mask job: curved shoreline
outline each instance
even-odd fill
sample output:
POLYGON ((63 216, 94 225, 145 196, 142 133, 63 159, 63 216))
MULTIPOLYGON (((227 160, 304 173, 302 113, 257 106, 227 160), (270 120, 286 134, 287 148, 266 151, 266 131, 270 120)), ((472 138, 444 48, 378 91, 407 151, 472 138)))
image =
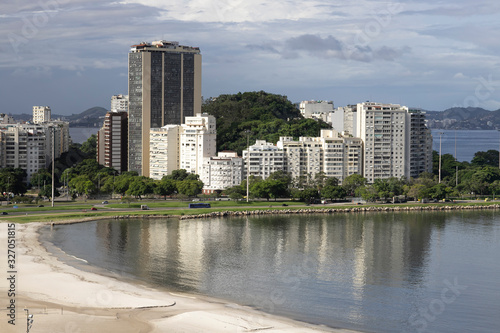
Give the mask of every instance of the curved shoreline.
MULTIPOLYGON (((217 299, 202 296, 176 293, 157 289, 136 283, 125 282, 118 278, 114 278, 80 270, 61 261, 46 250, 39 240, 38 228, 52 223, 16 224, 16 246, 17 261, 16 265, 18 282, 15 299, 17 306, 16 327, 7 323, 6 309, 1 311, 0 332, 24 332, 26 320, 25 307, 34 315, 33 329, 39 332, 112 332, 232 332, 265 330, 271 332, 355 332, 347 329, 335 329, 306 323, 258 311, 252 308, 217 299)), ((0 303, 9 304, 7 280, 3 278, 0 284, 0 303)), ((7 244, 7 223, 1 223, 0 228, 0 244, 7 244)), ((1 253, 0 262, 7 262, 6 254, 1 253)), ((85 222, 87 221, 63 221, 67 223, 85 222)))

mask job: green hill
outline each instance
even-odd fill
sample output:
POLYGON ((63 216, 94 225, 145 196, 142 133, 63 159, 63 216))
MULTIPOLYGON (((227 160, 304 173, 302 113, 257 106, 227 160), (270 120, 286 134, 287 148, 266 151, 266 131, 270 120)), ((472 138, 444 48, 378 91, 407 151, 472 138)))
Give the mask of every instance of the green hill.
POLYGON ((250 131, 250 145, 254 144, 256 139, 276 143, 280 136, 290 136, 296 138, 303 136, 319 136, 321 128, 332 128, 327 124, 321 121, 303 118, 296 105, 289 101, 286 96, 267 93, 263 91, 257 92, 248 92, 229 95, 224 95, 206 100, 201 110, 216 117, 217 125, 217 151, 230 150, 237 151, 240 156, 242 151, 247 147, 247 131, 250 131))

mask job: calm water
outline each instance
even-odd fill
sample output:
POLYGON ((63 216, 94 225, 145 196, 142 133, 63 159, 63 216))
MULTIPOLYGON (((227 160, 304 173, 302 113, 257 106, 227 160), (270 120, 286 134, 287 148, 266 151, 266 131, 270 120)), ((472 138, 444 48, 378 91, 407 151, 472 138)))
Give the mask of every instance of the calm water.
POLYGON ((433 150, 439 152, 439 145, 440 137, 439 133, 443 133, 441 136, 441 150, 442 154, 451 154, 455 157, 455 134, 456 136, 456 147, 457 160, 462 162, 465 161, 470 162, 477 151, 499 150, 500 142, 500 133, 495 130, 456 130, 432 130, 433 142, 433 150))
POLYGON ((92 265, 155 285, 177 290, 208 295, 255 307, 265 311, 319 324, 378 332, 498 332, 500 327, 500 211, 481 212, 431 213, 405 213, 285 216, 180 221, 176 220, 156 220, 104 221, 55 227, 43 231, 42 237, 69 254, 86 260, 92 265))

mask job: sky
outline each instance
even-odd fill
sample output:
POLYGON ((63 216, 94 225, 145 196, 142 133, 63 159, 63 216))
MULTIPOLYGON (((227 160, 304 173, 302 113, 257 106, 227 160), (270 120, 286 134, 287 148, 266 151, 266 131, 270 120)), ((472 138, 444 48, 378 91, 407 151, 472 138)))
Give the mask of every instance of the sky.
POLYGON ((130 46, 143 41, 165 40, 176 41, 183 45, 200 47, 202 55, 202 93, 204 98, 240 92, 261 90, 287 96, 293 103, 305 100, 328 100, 339 106, 367 101, 398 104, 437 111, 453 107, 480 107, 490 110, 500 110, 500 2, 493 0, 390 1, 364 0, 345 1, 305 0, 264 1, 260 0, 131 0, 117 1, 95 0, 1 0, 0 9, 0 113, 31 113, 34 105, 50 106, 53 114, 71 115, 97 105, 109 109, 111 95, 127 93, 127 62, 130 46))

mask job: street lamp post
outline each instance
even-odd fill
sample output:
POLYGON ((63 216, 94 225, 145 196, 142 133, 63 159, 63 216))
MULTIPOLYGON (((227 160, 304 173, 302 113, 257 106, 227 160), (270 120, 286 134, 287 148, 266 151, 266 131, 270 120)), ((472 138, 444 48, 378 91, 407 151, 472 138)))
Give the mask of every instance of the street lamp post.
POLYGON ((455 156, 456 172, 456 186, 458 186, 458 169, 457 152, 457 134, 455 129, 455 156))
POLYGON ((249 176, 250 162, 250 158, 249 139, 251 131, 249 130, 245 130, 245 132, 247 136, 247 166, 246 189, 246 201, 249 202, 249 176))
POLYGON ((437 182, 441 183, 441 155, 442 141, 441 139, 443 134, 445 133, 441 132, 439 134, 440 138, 439 155, 439 162, 438 173, 439 181, 437 182))

